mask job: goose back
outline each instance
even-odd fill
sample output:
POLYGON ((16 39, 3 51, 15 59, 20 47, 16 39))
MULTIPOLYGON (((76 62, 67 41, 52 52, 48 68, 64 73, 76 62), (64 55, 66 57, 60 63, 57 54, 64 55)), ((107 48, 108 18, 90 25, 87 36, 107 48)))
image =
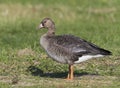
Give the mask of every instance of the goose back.
POLYGON ((112 53, 110 51, 103 49, 87 41, 78 37, 76 37, 72 35, 63 35, 59 36, 55 36, 53 37, 54 41, 55 44, 61 47, 64 47, 65 49, 69 49, 70 52, 75 54, 82 55, 87 55, 85 54, 89 55, 93 55, 100 54, 105 55, 109 55, 112 53))
POLYGON ((110 54, 110 52, 101 48, 100 48, 93 44, 84 40, 79 38, 72 35, 65 35, 55 36, 51 36, 43 35, 45 36, 41 37, 41 44, 51 58, 56 61, 62 63, 72 64, 80 58, 78 57, 82 57, 84 55, 96 55, 100 54, 101 55, 110 54))

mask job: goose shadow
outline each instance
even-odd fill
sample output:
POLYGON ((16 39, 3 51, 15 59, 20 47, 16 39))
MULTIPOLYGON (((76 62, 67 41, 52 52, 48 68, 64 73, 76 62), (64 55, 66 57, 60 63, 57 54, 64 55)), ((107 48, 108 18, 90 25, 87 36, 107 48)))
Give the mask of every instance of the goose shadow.
MULTIPOLYGON (((39 68, 35 66, 29 66, 27 69, 27 71, 31 73, 31 75, 35 76, 44 77, 57 78, 63 78, 67 77, 68 72, 60 72, 48 73, 44 73, 43 70, 42 70, 39 68)), ((95 75, 99 75, 97 74, 92 74, 87 72, 83 72, 79 73, 80 72, 74 72, 75 77, 78 77, 88 75, 92 75, 90 76, 95 75)))

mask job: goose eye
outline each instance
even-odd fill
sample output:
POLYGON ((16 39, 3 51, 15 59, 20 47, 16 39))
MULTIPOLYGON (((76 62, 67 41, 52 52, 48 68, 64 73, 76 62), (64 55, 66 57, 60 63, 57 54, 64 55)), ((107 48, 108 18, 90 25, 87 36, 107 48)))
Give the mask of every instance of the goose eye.
POLYGON ((45 24, 47 21, 44 21, 45 24))

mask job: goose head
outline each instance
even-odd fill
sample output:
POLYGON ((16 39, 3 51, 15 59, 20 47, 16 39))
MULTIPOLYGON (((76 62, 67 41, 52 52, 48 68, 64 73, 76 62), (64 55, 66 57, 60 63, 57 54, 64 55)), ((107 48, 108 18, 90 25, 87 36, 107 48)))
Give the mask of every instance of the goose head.
POLYGON ((40 29, 44 28, 49 29, 55 29, 55 25, 53 21, 49 18, 44 18, 41 22, 38 28, 40 29))

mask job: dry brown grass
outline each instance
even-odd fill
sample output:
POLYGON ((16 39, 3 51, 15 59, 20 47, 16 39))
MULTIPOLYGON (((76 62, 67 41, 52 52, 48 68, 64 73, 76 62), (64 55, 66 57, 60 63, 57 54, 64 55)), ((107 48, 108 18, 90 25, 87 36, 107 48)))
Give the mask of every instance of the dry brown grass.
POLYGON ((55 79, 47 78, 36 78, 36 79, 33 77, 29 76, 21 75, 21 77, 19 81, 17 82, 19 83, 13 84, 12 85, 12 81, 10 77, 4 76, 0 76, 0 82, 8 83, 14 87, 16 88, 17 87, 33 86, 40 86, 49 87, 51 88, 52 86, 56 88, 68 88, 77 87, 90 88, 95 87, 100 88, 110 85, 108 86, 113 85, 114 81, 114 80, 118 80, 118 78, 113 76, 103 76, 93 75, 89 75, 78 77, 73 80, 59 79, 53 78, 55 79), (46 84, 47 82, 47 86, 46 84))

